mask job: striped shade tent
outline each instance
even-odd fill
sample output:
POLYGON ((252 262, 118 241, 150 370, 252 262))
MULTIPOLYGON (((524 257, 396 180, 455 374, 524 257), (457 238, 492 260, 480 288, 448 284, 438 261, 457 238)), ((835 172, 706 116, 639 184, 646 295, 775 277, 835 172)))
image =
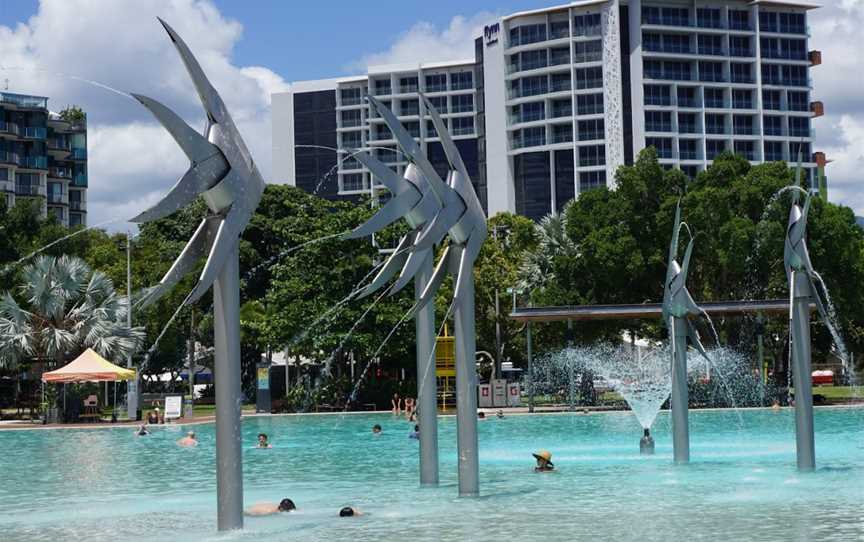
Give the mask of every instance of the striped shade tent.
POLYGON ((56 383, 129 381, 135 379, 135 371, 117 366, 107 360, 89 348, 77 358, 62 368, 42 374, 42 382, 56 383))

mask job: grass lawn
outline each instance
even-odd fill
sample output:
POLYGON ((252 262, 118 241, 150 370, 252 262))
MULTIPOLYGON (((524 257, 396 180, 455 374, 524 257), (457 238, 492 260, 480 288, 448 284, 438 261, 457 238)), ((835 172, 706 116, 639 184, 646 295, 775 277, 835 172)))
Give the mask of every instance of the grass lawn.
POLYGON ((819 386, 813 388, 813 395, 823 395, 826 399, 834 401, 840 401, 854 399, 864 399, 864 389, 847 386, 819 386))

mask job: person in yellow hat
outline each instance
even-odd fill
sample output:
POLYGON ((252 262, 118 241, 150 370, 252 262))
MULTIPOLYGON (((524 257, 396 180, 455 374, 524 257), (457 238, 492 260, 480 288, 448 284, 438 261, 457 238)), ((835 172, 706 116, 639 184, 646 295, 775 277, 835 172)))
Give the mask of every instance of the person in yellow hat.
POLYGON ((545 450, 541 450, 536 453, 532 454, 536 460, 537 464, 534 470, 536 472, 550 472, 554 470, 554 465, 551 461, 552 456, 551 452, 545 450))

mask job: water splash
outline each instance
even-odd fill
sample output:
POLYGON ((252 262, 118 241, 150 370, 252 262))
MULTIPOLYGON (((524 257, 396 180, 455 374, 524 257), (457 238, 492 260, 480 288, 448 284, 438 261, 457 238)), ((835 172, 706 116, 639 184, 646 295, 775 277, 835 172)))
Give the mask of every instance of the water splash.
POLYGON ((177 308, 168 321, 163 327, 154 342, 145 354, 144 359, 138 369, 139 374, 141 374, 147 366, 152 356, 155 352, 159 344, 164 336, 173 324, 176 319, 184 308, 191 297, 193 292, 190 292, 177 308))
POLYGON ((343 236, 351 230, 348 231, 332 234, 316 238, 302 243, 284 250, 271 257, 248 270, 243 276, 243 280, 246 280, 262 269, 268 266, 277 260, 287 255, 311 245, 331 239, 343 236))
POLYGON ((0 65, 0 70, 5 71, 24 71, 39 72, 45 74, 62 78, 70 79, 94 86, 124 97, 134 101, 138 101, 129 93, 102 82, 75 75, 68 74, 43 68, 28 66, 4 66, 0 65))

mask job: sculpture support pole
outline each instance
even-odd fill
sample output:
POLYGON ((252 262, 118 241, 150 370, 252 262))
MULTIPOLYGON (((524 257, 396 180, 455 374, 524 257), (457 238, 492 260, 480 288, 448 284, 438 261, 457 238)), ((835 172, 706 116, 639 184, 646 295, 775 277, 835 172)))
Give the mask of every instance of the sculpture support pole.
POLYGON ((243 496, 241 430, 240 424, 241 402, 239 299, 239 242, 235 244, 232 254, 228 257, 213 286, 214 306, 214 357, 216 405, 217 511, 217 522, 219 531, 243 528, 243 496))
MULTIPOLYGON (((416 337, 418 420, 420 428, 420 439, 419 446, 420 484, 426 486, 436 486, 439 482, 437 413, 437 392, 435 368, 435 360, 433 354, 436 339, 435 322, 435 304, 430 302, 415 315, 416 337)), ((419 300, 433 273, 433 257, 430 251, 415 278, 415 299, 419 300)))
MULTIPOLYGON (((474 284, 473 269, 467 268, 464 276, 460 276, 459 280, 464 281, 464 295, 456 300, 454 309, 457 418, 458 482, 460 496, 479 496, 479 457, 477 427, 477 397, 476 353, 474 284)), ((456 262, 461 261, 464 247, 454 247, 455 253, 451 254, 456 262)))
POLYGON ((683 464, 689 462, 689 437, 688 404, 689 400, 687 378, 687 328, 689 324, 685 318, 670 317, 670 334, 672 338, 672 377, 671 404, 673 439, 673 454, 675 463, 683 464))
POLYGON ((794 272, 791 285, 793 289, 791 330, 793 339, 792 352, 794 371, 797 464, 799 471, 813 471, 815 467, 815 449, 811 368, 810 310, 811 296, 811 287, 806 272, 794 272))

